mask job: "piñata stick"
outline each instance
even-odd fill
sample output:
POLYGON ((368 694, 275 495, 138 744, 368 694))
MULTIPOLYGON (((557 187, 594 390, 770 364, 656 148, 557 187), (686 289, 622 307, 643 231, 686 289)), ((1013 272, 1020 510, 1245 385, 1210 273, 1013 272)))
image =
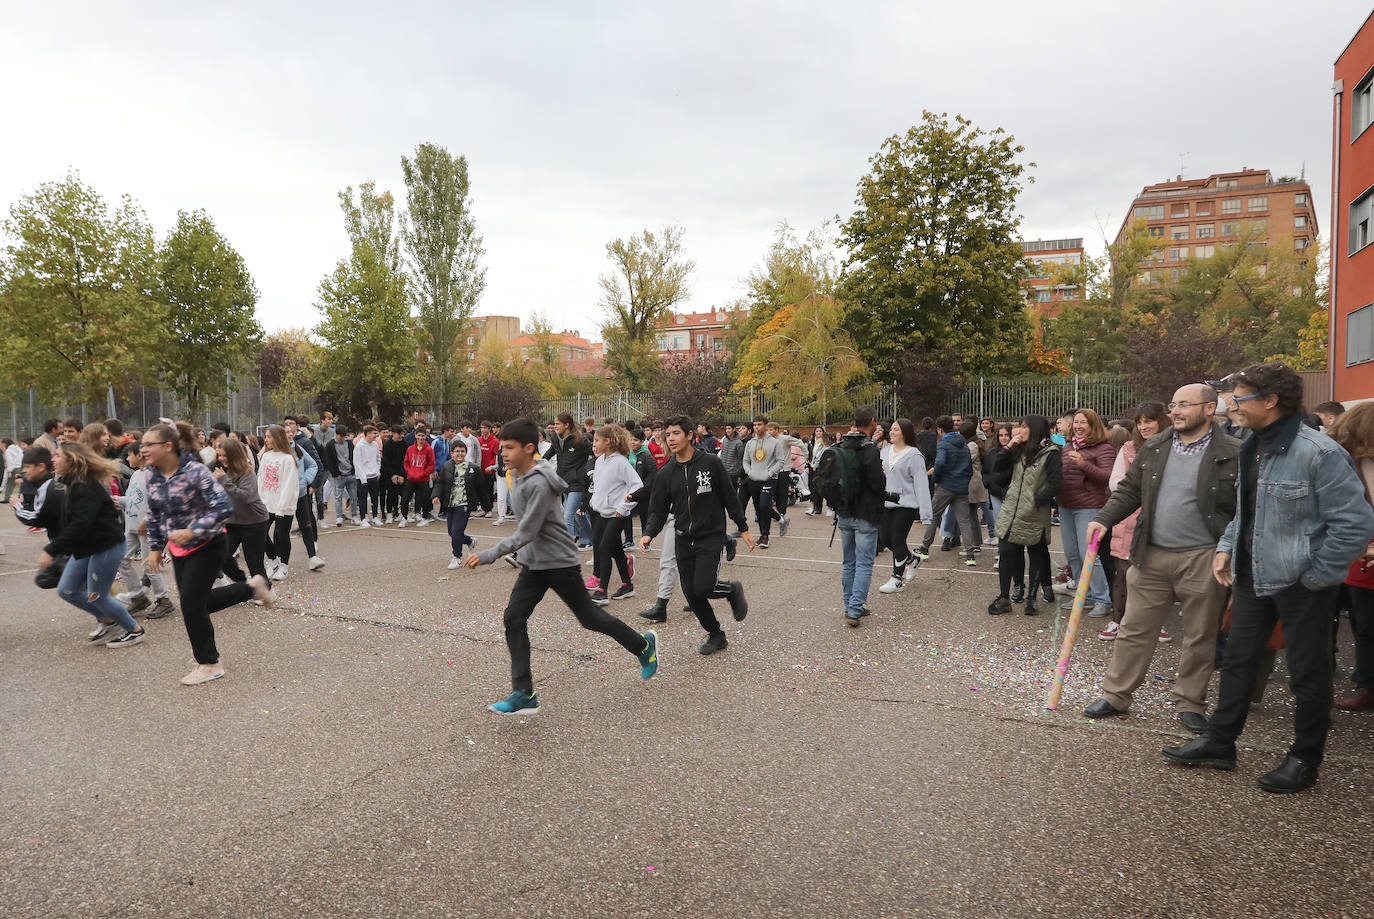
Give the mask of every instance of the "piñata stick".
POLYGON ((1101 531, 1094 533, 1089 542, 1083 563, 1071 612, 1066 628, 1059 657, 1052 679, 1046 705, 1049 710, 1058 710, 1064 682, 1067 673, 1080 620, 1082 615, 1099 549, 1101 531))

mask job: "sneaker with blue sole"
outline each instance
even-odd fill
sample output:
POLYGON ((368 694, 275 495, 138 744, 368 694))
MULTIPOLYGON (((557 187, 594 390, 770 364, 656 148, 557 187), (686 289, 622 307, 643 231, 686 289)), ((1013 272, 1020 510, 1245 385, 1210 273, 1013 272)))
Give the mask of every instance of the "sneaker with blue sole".
POLYGON ((540 711, 537 694, 524 692, 516 690, 511 692, 506 698, 488 706, 489 710, 501 714, 534 714, 540 711))
POLYGON ((646 643, 645 647, 638 655, 642 670, 641 674, 643 679, 647 680, 652 678, 656 673, 658 668, 658 637, 656 631, 650 630, 642 634, 646 643))

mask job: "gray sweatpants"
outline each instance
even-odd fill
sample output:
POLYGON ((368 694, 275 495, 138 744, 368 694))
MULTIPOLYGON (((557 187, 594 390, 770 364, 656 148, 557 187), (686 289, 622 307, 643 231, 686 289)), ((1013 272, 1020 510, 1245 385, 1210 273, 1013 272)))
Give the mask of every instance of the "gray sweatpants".
MULTIPOLYGON (((135 531, 126 533, 126 551, 119 567, 119 574, 125 586, 127 593, 135 594, 145 592, 142 582, 142 572, 138 569, 146 569, 146 565, 140 564, 147 556, 148 550, 146 537, 135 531)), ((150 585, 150 594, 155 600, 168 594, 162 573, 147 572, 150 585)))

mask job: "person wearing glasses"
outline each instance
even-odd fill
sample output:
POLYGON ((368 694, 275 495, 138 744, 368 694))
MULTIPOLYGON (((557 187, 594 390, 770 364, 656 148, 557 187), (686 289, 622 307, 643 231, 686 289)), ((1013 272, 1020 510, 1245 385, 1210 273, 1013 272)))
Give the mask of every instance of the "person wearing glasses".
POLYGON ((1295 740, 1281 764, 1257 780, 1263 790, 1279 793, 1298 792, 1315 784, 1323 757, 1333 698, 1333 663, 1330 648, 1337 592, 1352 562, 1365 553, 1374 534, 1374 514, 1349 454, 1329 437, 1303 424, 1301 378, 1281 361, 1252 365, 1233 378, 1234 392, 1227 396, 1232 417, 1249 432, 1239 448, 1236 513, 1217 544, 1212 568, 1217 582, 1233 588, 1233 609, 1229 637, 1223 658, 1217 705, 1203 735, 1188 744, 1162 749, 1172 762, 1231 770, 1236 766, 1235 745, 1245 726, 1259 663, 1276 622, 1282 626, 1295 709, 1295 740))
POLYGON ((228 549, 224 526, 234 513, 229 497, 208 469, 189 452, 178 450, 178 431, 169 425, 157 424, 145 433, 141 443, 149 466, 147 531, 149 547, 148 567, 151 572, 160 570, 164 552, 171 555, 184 623, 197 665, 181 680, 183 685, 196 685, 224 677, 210 617, 211 613, 255 598, 269 606, 272 599, 266 578, 257 573, 246 582, 211 588, 223 568, 228 549))
MULTIPOLYGON (((1118 485, 1086 530, 1089 538, 1122 523, 1138 512, 1130 542, 1125 611, 1114 641, 1112 657, 1103 681, 1104 696, 1089 705, 1083 714, 1093 719, 1127 714, 1134 692, 1145 682, 1164 624, 1177 601, 1182 603, 1182 653, 1172 693, 1183 726, 1197 735, 1206 730, 1206 695, 1214 664, 1216 638, 1226 595, 1225 589, 1211 574, 1216 545, 1235 515, 1237 465, 1240 441, 1228 435, 1214 417, 1218 400, 1216 390, 1203 383, 1181 387, 1167 407, 1171 425, 1143 442, 1118 485)), ((1149 420, 1149 410, 1138 414, 1138 420, 1149 420)))

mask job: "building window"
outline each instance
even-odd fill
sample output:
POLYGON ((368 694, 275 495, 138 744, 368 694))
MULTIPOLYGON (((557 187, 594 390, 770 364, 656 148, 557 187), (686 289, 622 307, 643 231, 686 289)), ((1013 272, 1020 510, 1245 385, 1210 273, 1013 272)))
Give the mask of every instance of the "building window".
POLYGON ((1179 281, 1180 273, 1178 269, 1173 269, 1171 272, 1171 281, 1179 281))
POLYGON ((466 345, 472 346, 474 343, 474 337, 469 336, 466 341, 466 345))
POLYGON ((1255 233, 1267 233, 1267 219, 1256 219, 1246 221, 1246 227, 1247 231, 1255 233))
POLYGON ((1195 216, 1209 216, 1213 214, 1213 201, 1196 202, 1195 209, 1195 216))
POLYGON ((1214 257, 1215 252, 1215 245, 1199 245, 1194 248, 1195 257, 1201 259, 1214 257))
POLYGON ((1223 237, 1230 236, 1238 236, 1240 225, 1238 221, 1232 221, 1221 223, 1221 234, 1223 237))
POLYGON ((1215 224, 1202 224, 1195 227, 1195 234, 1197 238, 1215 238, 1215 224))
POLYGON ((713 350, 718 352, 723 349, 723 340, 718 338, 713 341, 713 350))
POLYGON ((1169 250, 1169 259, 1172 261, 1177 261, 1185 259, 1188 257, 1188 247, 1176 247, 1169 250))
POLYGON ((1133 209, 1133 216, 1136 218, 1143 218, 1149 220, 1164 218, 1164 205, 1156 205, 1154 206, 1138 206, 1133 209))
POLYGON ((1164 235, 1164 227, 1148 227, 1148 233, 1151 238, 1162 238, 1164 235))
POLYGON ((1171 217, 1189 217, 1189 204, 1173 204, 1171 211, 1171 217))
POLYGON ((1295 196, 1295 207, 1304 207, 1308 206, 1308 195, 1305 193, 1297 193, 1295 196))
POLYGON ((1268 196, 1257 196, 1248 198, 1247 207, 1247 211, 1252 212, 1268 210, 1268 196))
POLYGON ((1229 179, 1222 179, 1218 181, 1218 189, 1236 189, 1239 185, 1239 180, 1234 178, 1229 179))
POLYGON ((1294 239, 1294 246, 1295 250, 1299 250, 1306 249, 1310 244, 1310 240, 1305 237, 1299 237, 1294 239))
POLYGON ((1371 89, 1374 85, 1374 73, 1359 83, 1352 94, 1351 114, 1352 118, 1351 138, 1352 142, 1361 135, 1370 124, 1371 118, 1371 89))
POLYGON ((1374 360, 1374 303, 1351 312, 1347 318, 1346 349, 1346 362, 1349 366, 1374 360))
POLYGON ((1306 229, 1307 225, 1307 217, 1304 215, 1296 215, 1294 219, 1294 229, 1299 230, 1306 229))
POLYGON ((1221 201, 1221 214, 1236 214, 1241 212, 1241 198, 1228 198, 1221 201))
POLYGON ((1362 249, 1371 242, 1371 210, 1374 206, 1374 191, 1370 191, 1354 201, 1349 207, 1349 253, 1352 254, 1362 249))
POLYGON ((1047 290, 1042 290, 1037 292, 1037 302, 1048 302, 1051 298, 1051 293, 1047 290))
POLYGON ((1189 227, 1185 225, 1181 226, 1175 226, 1171 228, 1171 238, 1175 240, 1183 240, 1189 238, 1189 227))

